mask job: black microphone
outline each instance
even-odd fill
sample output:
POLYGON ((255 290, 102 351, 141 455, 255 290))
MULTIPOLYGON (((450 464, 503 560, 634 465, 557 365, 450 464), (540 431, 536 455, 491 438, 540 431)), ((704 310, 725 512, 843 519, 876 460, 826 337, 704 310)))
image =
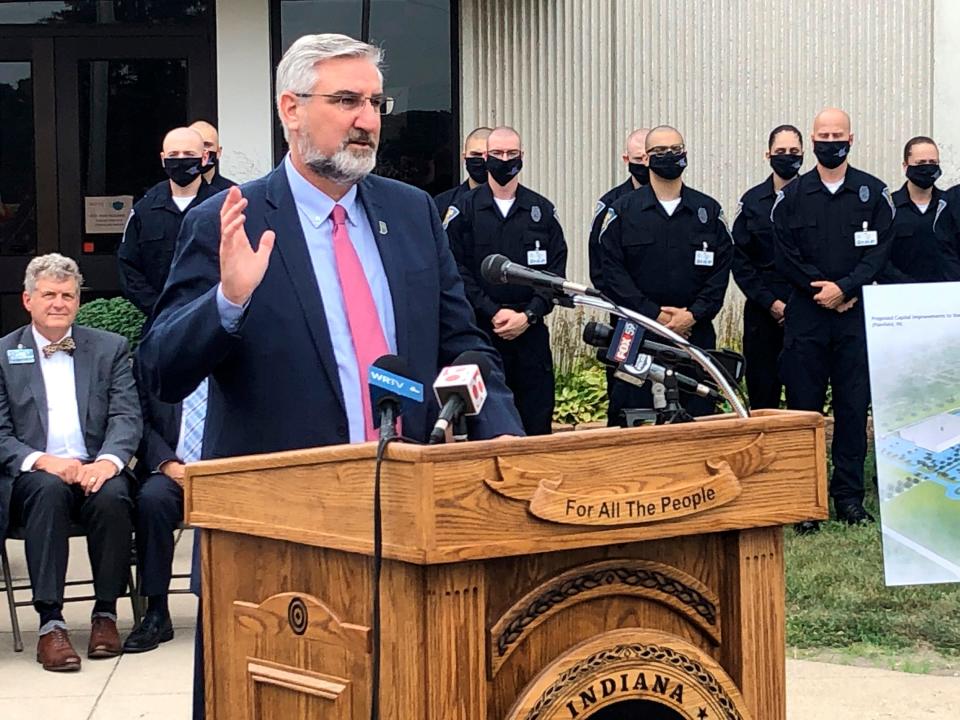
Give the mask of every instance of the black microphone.
POLYGON ((514 284, 546 288, 558 293, 603 297, 601 292, 587 285, 572 282, 552 273, 532 269, 512 261, 502 254, 493 254, 486 257, 481 264, 480 272, 483 279, 492 284, 514 284))
POLYGON ((423 384, 409 378, 410 373, 406 362, 394 355, 384 355, 377 359, 368 369, 368 382, 374 426, 380 429, 380 440, 395 437, 397 418, 414 404, 423 404, 423 384))
MULTIPOLYGON (((680 348, 651 340, 646 337, 646 329, 630 320, 620 319, 618 323, 617 331, 622 324, 632 323, 637 327, 636 332, 639 337, 637 352, 646 352, 667 363, 692 362, 692 357, 688 352, 680 348)), ((605 350, 610 349, 616 330, 608 324, 591 321, 585 325, 582 335, 582 339, 586 344, 605 350)), ((618 332, 617 336, 622 336, 622 332, 618 332)))
POLYGON ((455 359, 453 365, 443 368, 433 386, 438 403, 442 408, 429 438, 429 444, 437 444, 444 441, 447 429, 459 419, 463 417, 476 415, 480 412, 487 397, 486 380, 489 376, 491 368, 488 357, 483 353, 476 351, 465 351, 455 359))

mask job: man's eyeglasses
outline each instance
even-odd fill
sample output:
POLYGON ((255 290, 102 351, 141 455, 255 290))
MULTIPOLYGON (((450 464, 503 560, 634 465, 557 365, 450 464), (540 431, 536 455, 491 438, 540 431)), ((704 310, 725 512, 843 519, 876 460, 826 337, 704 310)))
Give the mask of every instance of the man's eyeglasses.
POLYGON ((647 150, 648 156, 661 156, 670 153, 679 154, 685 152, 685 145, 681 144, 669 146, 656 146, 647 150))
POLYGON ((392 112, 395 102, 394 98, 382 95, 364 96, 353 93, 322 94, 318 93, 295 93, 296 97, 303 98, 324 97, 332 104, 338 104, 343 111, 352 113, 361 111, 365 103, 369 101, 372 108, 381 115, 388 115, 392 112))
POLYGON ((507 160, 514 159, 520 156, 521 151, 517 149, 509 150, 498 150, 489 150, 487 155, 503 160, 507 160))

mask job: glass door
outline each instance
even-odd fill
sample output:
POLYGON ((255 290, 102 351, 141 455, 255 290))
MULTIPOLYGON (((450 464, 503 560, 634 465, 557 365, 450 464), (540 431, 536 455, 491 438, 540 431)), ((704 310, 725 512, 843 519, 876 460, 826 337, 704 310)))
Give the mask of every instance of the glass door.
POLYGON ((89 290, 85 296, 114 295, 118 289, 115 254, 130 205, 154 184, 164 179, 159 156, 165 132, 199 118, 215 119, 216 104, 209 65, 209 48, 192 37, 170 37, 158 38, 103 38, 94 43, 80 39, 56 39, 55 52, 57 71, 57 158, 59 191, 60 252, 79 259, 89 290))
POLYGON ((54 107, 53 45, 51 40, 6 39, 0 46, 0 313, 5 331, 25 321, 26 315, 20 298, 25 267, 31 258, 57 248, 58 224, 56 201, 56 177, 54 107), (5 322, 8 316, 13 324, 5 322))

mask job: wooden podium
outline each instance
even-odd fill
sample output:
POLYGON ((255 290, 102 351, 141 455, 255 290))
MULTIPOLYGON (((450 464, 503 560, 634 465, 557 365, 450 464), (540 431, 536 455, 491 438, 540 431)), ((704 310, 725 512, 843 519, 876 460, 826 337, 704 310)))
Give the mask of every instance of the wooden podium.
MULTIPOLYGON (((382 473, 383 528, 381 718, 395 720, 735 720, 785 720, 783 524, 827 516, 823 419, 813 412, 759 411, 751 419, 719 418, 672 426, 596 430, 434 447, 390 445, 382 473)), ((205 528, 202 545, 207 714, 211 720, 368 720, 370 712, 374 444, 364 444, 202 462, 187 468, 186 514, 189 524, 205 528)))

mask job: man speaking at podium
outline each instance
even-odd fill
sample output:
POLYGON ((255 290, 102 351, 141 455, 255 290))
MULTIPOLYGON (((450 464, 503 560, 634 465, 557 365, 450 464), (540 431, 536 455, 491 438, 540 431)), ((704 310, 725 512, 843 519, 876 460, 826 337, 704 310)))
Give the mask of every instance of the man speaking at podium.
MULTIPOLYGON (((272 173, 202 204, 185 218, 167 285, 157 303, 155 320, 140 348, 141 357, 150 389, 165 401, 182 401, 206 376, 211 376, 202 457, 215 458, 375 439, 366 384, 367 367, 380 356, 392 353, 404 359, 416 381, 430 383, 439 369, 468 349, 485 352, 494 366, 483 414, 471 419, 470 436, 478 439, 523 432, 495 352, 478 330, 432 200, 425 192, 395 181, 369 175, 375 165, 382 117, 394 102, 383 94, 380 49, 339 34, 301 36, 286 53, 277 69, 277 108, 291 152, 272 173)), ((437 410, 422 403, 403 417, 404 435, 424 440, 437 410)))
MULTIPOLYGON (((201 456, 208 459, 376 439, 366 381, 368 367, 379 357, 393 353, 404 359, 414 379, 426 383, 465 350, 487 353, 494 368, 487 379, 488 396, 482 414, 470 419, 470 436, 477 439, 524 433, 494 350, 477 328, 431 196, 409 185, 373 176, 382 118, 394 102, 383 94, 380 49, 339 34, 301 36, 284 55, 276 72, 277 109, 291 150, 280 166, 265 177, 218 195, 191 211, 184 219, 168 281, 156 305, 154 322, 140 345, 141 366, 150 391, 169 403, 183 400, 210 376, 201 456)), ((404 435, 425 441, 437 410, 421 403, 403 416, 404 435)), ((194 719, 204 717, 201 655, 195 666, 194 719)))

